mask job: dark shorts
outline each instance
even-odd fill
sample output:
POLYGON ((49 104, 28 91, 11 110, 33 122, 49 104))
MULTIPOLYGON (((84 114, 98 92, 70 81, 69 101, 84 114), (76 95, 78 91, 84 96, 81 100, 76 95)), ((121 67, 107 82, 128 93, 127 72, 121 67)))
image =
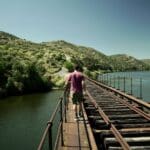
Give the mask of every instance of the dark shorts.
POLYGON ((71 92, 71 96, 73 104, 77 104, 83 101, 83 94, 79 92, 74 92, 76 93, 71 92))

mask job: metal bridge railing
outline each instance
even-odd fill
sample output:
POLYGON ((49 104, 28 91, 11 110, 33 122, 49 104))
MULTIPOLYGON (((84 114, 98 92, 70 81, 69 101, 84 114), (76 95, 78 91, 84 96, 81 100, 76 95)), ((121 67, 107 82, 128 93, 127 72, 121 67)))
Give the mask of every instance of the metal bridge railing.
POLYGON ((148 113, 150 110, 150 104, 135 97, 131 95, 129 95, 116 89, 106 85, 106 84, 93 80, 88 78, 88 80, 89 80, 102 87, 105 89, 109 90, 109 91, 113 92, 123 98, 127 99, 130 103, 134 103, 137 104, 143 108, 141 109, 145 109, 148 113))
MULTIPOLYGON (((64 140, 63 129, 63 125, 64 121, 66 124, 67 120, 66 113, 68 105, 68 100, 65 94, 65 92, 61 98, 60 98, 52 115, 51 116, 50 120, 47 123, 47 125, 43 134, 40 142, 38 146, 37 150, 46 150, 44 149, 54 150, 58 149, 58 146, 64 146, 64 140), (57 130, 56 137, 53 136, 52 131, 57 127, 54 125, 54 121, 57 117, 58 119, 58 115, 59 115, 58 128, 57 130)), ((83 122, 85 129, 89 146, 89 149, 92 150, 92 147, 93 143, 91 146, 91 138, 89 134, 88 127, 86 126, 90 125, 86 122, 88 122, 87 117, 85 114, 84 104, 82 102, 81 104, 81 109, 83 117, 83 122)), ((78 128, 79 130, 79 121, 77 121, 78 128)), ((97 149, 96 147, 95 149, 97 149)))
POLYGON ((37 150, 43 150, 45 145, 48 144, 48 149, 51 150, 55 150, 57 147, 59 139, 60 134, 61 136, 61 144, 64 145, 63 136, 63 127, 64 115, 65 117, 65 122, 66 120, 66 99, 64 95, 63 93, 63 95, 59 100, 53 113, 50 119, 47 123, 47 125, 44 132, 39 145, 37 150), (58 129, 56 134, 56 138, 54 139, 53 140, 53 136, 52 134, 54 121, 58 116, 59 115, 58 125, 58 129), (48 137, 48 141, 46 141, 47 139, 47 135, 48 137))
POLYGON ((108 74, 106 75, 102 75, 98 78, 98 82, 99 81, 104 84, 117 89, 122 91, 128 94, 133 95, 138 98, 148 100, 147 97, 143 91, 144 87, 144 81, 147 80, 148 82, 148 79, 140 78, 131 77, 119 76, 108 76, 108 74))

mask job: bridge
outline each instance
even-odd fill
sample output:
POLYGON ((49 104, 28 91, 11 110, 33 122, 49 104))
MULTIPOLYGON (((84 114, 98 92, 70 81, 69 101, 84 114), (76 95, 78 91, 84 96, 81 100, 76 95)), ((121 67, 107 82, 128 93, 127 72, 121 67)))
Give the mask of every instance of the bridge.
POLYGON ((65 96, 61 97, 57 105, 55 110, 50 119, 47 123, 47 126, 45 130, 37 150, 47 149, 54 150, 83 150, 81 149, 90 150, 146 150, 150 150, 150 104, 143 101, 132 96, 117 90, 113 88, 96 81, 87 78, 86 81, 87 90, 84 96, 84 101, 82 104, 82 111, 83 117, 78 119, 79 120, 74 120, 75 114, 74 110, 72 108, 72 103, 67 100, 65 96), (59 112, 59 118, 57 132, 55 139, 52 135, 55 125, 54 126, 54 120, 59 112))

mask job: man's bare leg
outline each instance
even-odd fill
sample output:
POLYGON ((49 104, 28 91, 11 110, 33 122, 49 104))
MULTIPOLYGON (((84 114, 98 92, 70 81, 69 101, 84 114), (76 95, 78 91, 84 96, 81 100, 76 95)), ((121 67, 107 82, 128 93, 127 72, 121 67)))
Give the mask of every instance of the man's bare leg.
POLYGON ((80 108, 80 104, 74 104, 73 107, 73 109, 75 112, 76 117, 79 117, 80 108))

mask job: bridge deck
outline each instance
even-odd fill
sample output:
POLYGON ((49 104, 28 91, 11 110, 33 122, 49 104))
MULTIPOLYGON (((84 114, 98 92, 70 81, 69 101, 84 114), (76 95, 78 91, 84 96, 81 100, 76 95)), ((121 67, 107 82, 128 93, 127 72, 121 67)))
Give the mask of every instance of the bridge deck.
MULTIPOLYGON (((67 111, 67 121, 63 120, 63 125, 61 120, 59 129, 61 130, 60 135, 60 139, 57 135, 57 143, 55 143, 55 147, 59 150, 86 150, 90 149, 95 150, 99 149, 108 150, 120 150, 122 149, 127 150, 131 149, 138 150, 144 149, 145 150, 150 150, 150 106, 149 104, 131 96, 127 95, 127 94, 92 80, 86 80, 86 88, 87 90, 84 96, 85 101, 82 105, 83 114, 83 118, 78 120, 74 120, 75 116, 75 112, 72 108, 72 102, 69 103, 69 107, 67 111), (61 145, 63 140, 63 146, 61 145)), ((48 133, 51 123, 53 119, 50 119, 49 123, 47 128, 46 128, 39 146, 38 150, 42 150, 41 149, 48 133)), ((51 149, 52 143, 52 139, 49 135, 49 144, 51 149)), ((61 105, 62 108, 62 101, 59 101, 57 109, 61 105)), ((64 98, 59 100, 65 100, 64 98)), ((61 109, 62 114, 63 110, 61 109)))
MULTIPOLYGON (((61 146, 61 144, 59 144, 59 150, 88 150, 90 149, 90 145, 89 144, 86 130, 83 119, 75 120, 74 121, 75 115, 75 113, 73 109, 72 108, 72 103, 70 102, 68 107, 69 107, 67 111, 67 120, 66 124, 64 121, 63 128, 64 128, 63 130, 64 146, 61 146)), ((88 128, 87 129, 90 137, 92 148, 96 150, 97 149, 96 146, 95 141, 92 140, 94 139, 92 133, 92 132, 89 125, 87 121, 86 122, 88 128)), ((84 113, 84 117, 85 116, 86 114, 84 113)))

